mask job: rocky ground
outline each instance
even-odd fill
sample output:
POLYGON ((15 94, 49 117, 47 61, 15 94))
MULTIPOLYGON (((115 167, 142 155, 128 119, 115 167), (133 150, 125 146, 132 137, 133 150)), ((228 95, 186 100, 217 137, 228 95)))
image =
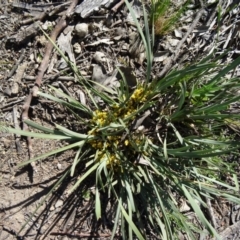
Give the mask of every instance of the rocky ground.
MULTIPOLYGON (((92 0, 86 1, 71 1, 72 9, 69 8, 71 2, 63 1, 36 0, 16 1, 0 0, 0 117, 1 125, 6 125, 18 128, 25 128, 21 121, 25 116, 45 126, 52 126, 57 123, 67 126, 74 121, 74 117, 66 112, 63 107, 50 101, 36 98, 31 91, 38 88, 46 91, 47 85, 51 85, 82 102, 86 101, 84 92, 64 60, 55 50, 50 51, 49 41, 43 34, 42 29, 54 39, 61 50, 72 62, 76 64, 83 77, 108 86, 117 81, 120 77, 116 70, 118 66, 126 76, 129 85, 134 84, 137 78, 142 80, 146 72, 145 53, 134 22, 123 1, 105 1, 92 0), (59 33, 53 31, 57 25, 60 29, 59 33), (67 10, 68 17, 64 21, 67 10)), ((94 218, 93 201, 86 190, 91 187, 92 183, 85 183, 82 188, 69 197, 65 194, 69 186, 69 182, 45 199, 45 197, 70 164, 74 155, 71 151, 39 161, 34 165, 30 165, 21 169, 17 169, 16 165, 32 157, 57 148, 61 143, 55 141, 34 139, 30 140, 32 151, 29 147, 29 141, 16 135, 1 132, 0 139, 0 239, 88 239, 110 239, 111 233, 111 212, 106 212, 101 222, 96 222, 94 218), (43 203, 35 212, 37 206, 43 203)), ((229 54, 222 61, 227 64, 240 55, 240 28, 239 1, 198 1, 191 1, 187 10, 181 17, 176 27, 170 32, 157 36, 154 51, 154 64, 152 77, 162 77, 172 68, 180 68, 215 50, 220 54, 229 49, 229 54)), ((219 200, 208 204, 211 211, 206 213, 218 232, 226 239, 240 239, 239 231, 240 227, 240 206, 233 206, 228 202, 219 200)), ((142 18, 141 5, 135 0, 132 6, 141 24, 142 18)), ((236 67, 229 77, 240 76, 240 67, 236 67)), ((184 2, 175 0, 172 8, 176 8, 184 2)), ((194 218, 193 212, 186 208, 186 214, 194 218)), ((208 239, 207 235, 203 233, 200 239, 208 239)), ((159 239, 153 235, 148 239, 159 239)), ((184 235, 180 239, 186 239, 184 235)))

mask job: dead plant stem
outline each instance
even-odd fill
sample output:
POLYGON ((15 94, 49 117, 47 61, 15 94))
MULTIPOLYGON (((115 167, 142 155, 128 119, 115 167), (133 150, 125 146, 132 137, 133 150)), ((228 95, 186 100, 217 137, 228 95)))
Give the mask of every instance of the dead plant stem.
MULTIPOLYGON (((46 70, 47 70, 48 65, 52 50, 53 50, 53 45, 49 40, 48 42, 45 49, 45 54, 38 71, 34 86, 31 90, 30 94, 27 96, 25 102, 23 106, 22 117, 23 126, 23 130, 27 131, 28 130, 28 126, 27 125, 24 121, 28 118, 28 114, 31 102, 32 102, 32 98, 37 96, 38 90, 42 83, 42 80, 46 70)), ((59 21, 53 30, 50 36, 51 39, 55 44, 57 37, 61 32, 67 25, 67 19, 70 15, 71 13, 74 9, 78 2, 78 0, 73 0, 70 5, 65 14, 59 21)), ((29 155, 29 159, 33 158, 32 140, 31 137, 27 137, 28 151, 29 155)))

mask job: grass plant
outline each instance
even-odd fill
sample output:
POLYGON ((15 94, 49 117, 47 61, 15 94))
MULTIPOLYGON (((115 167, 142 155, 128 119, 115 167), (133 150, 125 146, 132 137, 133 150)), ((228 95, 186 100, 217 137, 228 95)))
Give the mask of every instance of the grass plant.
POLYGON ((147 64, 146 79, 140 80, 135 88, 131 89, 123 77, 119 87, 107 88, 101 92, 96 91, 94 87, 81 77, 77 68, 68 62, 84 88, 90 104, 84 105, 78 101, 49 85, 49 92, 39 92, 39 97, 43 97, 65 106, 76 118, 79 130, 77 132, 60 125, 56 124, 54 129, 47 128, 29 120, 25 123, 43 133, 28 132, 7 128, 8 132, 39 138, 55 139, 68 142, 65 146, 52 151, 20 164, 19 167, 49 156, 63 152, 69 149, 75 149, 76 154, 69 169, 68 174, 74 177, 78 172, 79 165, 85 164, 85 169, 72 188, 69 193, 80 187, 83 180, 95 177, 95 206, 96 218, 100 220, 102 211, 101 195, 104 193, 117 202, 114 225, 112 231, 112 238, 119 230, 123 239, 148 239, 151 231, 162 239, 178 239, 179 230, 185 232, 190 239, 196 239, 196 233, 205 229, 212 235, 217 236, 216 232, 204 214, 206 207, 205 197, 212 199, 220 197, 239 204, 239 187, 233 164, 224 160, 228 153, 238 152, 239 143, 224 134, 227 122, 239 122, 239 115, 226 113, 231 103, 239 101, 240 96, 235 96, 234 90, 240 86, 237 78, 225 78, 225 75, 240 63, 240 57, 227 66, 221 65, 221 57, 209 56, 195 64, 187 66, 181 70, 174 70, 162 79, 151 79, 154 34, 150 34, 147 14, 143 6, 145 28, 143 32, 131 8, 130 4, 126 1, 128 7, 133 16, 145 47, 147 64), (194 211, 201 223, 200 227, 193 224, 179 209, 179 199, 184 199, 194 211), (224 175, 228 175, 228 183, 224 179, 224 175))
POLYGON ((187 5, 190 4, 188 0, 184 2, 179 6, 175 6, 171 0, 151 0, 151 1, 150 22, 154 25, 155 35, 159 36, 157 35, 163 36, 171 31, 176 25, 181 16, 186 10, 187 5))

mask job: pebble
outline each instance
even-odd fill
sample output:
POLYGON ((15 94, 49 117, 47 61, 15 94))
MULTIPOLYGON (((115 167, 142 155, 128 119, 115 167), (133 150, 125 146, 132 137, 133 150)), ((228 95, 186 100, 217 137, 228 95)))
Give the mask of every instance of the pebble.
POLYGON ((57 165, 57 169, 60 170, 62 169, 62 164, 58 163, 57 165))
POLYGON ((84 23, 80 23, 76 25, 75 28, 75 34, 79 36, 80 38, 84 38, 88 33, 88 24, 84 23))
POLYGON ((63 200, 60 199, 56 202, 55 207, 56 208, 61 207, 63 204, 63 200))

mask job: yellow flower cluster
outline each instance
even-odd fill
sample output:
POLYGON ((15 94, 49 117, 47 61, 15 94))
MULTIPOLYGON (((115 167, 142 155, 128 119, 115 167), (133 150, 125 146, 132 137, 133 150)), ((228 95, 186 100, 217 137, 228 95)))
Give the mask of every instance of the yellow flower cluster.
POLYGON ((133 93, 130 98, 130 103, 131 101, 135 102, 139 102, 141 103, 147 100, 146 97, 148 96, 149 92, 150 91, 146 91, 143 87, 140 87, 136 89, 135 90, 133 93))
POLYGON ((135 90, 132 95, 130 99, 137 100, 139 100, 143 95, 144 91, 143 87, 142 87, 135 89, 135 90))
POLYGON ((120 164, 119 158, 118 160, 115 154, 111 154, 107 159, 107 166, 112 167, 119 166, 120 164))
POLYGON ((102 149, 103 147, 103 142, 98 140, 94 140, 90 142, 91 146, 96 149, 102 149))
POLYGON ((114 104, 109 107, 109 109, 101 110, 96 110, 93 115, 91 122, 93 124, 93 128, 88 133, 97 137, 98 139, 91 140, 89 143, 95 149, 99 151, 97 161, 101 161, 106 160, 107 167, 111 167, 118 171, 122 164, 115 153, 116 149, 121 143, 121 148, 126 148, 126 154, 129 155, 136 153, 136 149, 144 144, 144 140, 142 134, 136 133, 132 134, 131 138, 126 138, 121 142, 122 133, 118 135, 102 136, 101 133, 100 128, 107 126, 111 123, 117 122, 118 118, 123 119, 127 121, 133 119, 135 111, 137 113, 138 104, 146 101, 149 93, 143 86, 139 86, 132 94, 129 99, 124 106, 118 104, 114 104))
POLYGON ((113 145, 117 146, 119 144, 121 137, 119 136, 108 136, 107 138, 109 145, 113 146, 113 145))
POLYGON ((145 102, 149 93, 149 91, 144 91, 146 90, 142 87, 138 87, 132 94, 128 101, 126 105, 125 110, 122 115, 124 117, 122 118, 127 118, 137 110, 137 104, 145 102))
POLYGON ((96 123, 97 125, 101 127, 107 125, 108 123, 108 115, 106 111, 102 111, 96 110, 94 113, 94 115, 92 119, 92 122, 96 123))
POLYGON ((128 117, 136 111, 136 104, 139 103, 146 101, 146 97, 149 92, 150 91, 145 91, 145 89, 141 86, 140 86, 133 92, 129 100, 125 106, 121 106, 121 107, 117 104, 112 105, 111 108, 108 114, 107 110, 99 111, 101 110, 96 110, 92 119, 92 122, 96 124, 97 126, 101 127, 106 126, 112 122, 116 121, 117 118, 122 118, 124 119, 128 117))
MULTIPOLYGON (((93 148, 97 149, 101 151, 103 148, 107 148, 115 146, 119 146, 118 145, 120 142, 121 136, 107 136, 107 139, 105 140, 100 139, 96 140, 93 140, 89 142, 93 148)), ((89 131, 89 133, 91 132, 93 131, 89 131)))
POLYGON ((114 119, 121 118, 123 119, 126 118, 131 115, 134 111, 134 109, 132 105, 131 107, 128 103, 127 105, 123 107, 117 106, 114 107, 113 112, 113 116, 116 118, 114 119))
POLYGON ((106 164, 108 168, 111 167, 116 167, 120 166, 120 161, 117 157, 116 154, 110 154, 110 155, 103 152, 99 152, 98 157, 98 161, 100 161, 100 162, 106 159, 106 164))

